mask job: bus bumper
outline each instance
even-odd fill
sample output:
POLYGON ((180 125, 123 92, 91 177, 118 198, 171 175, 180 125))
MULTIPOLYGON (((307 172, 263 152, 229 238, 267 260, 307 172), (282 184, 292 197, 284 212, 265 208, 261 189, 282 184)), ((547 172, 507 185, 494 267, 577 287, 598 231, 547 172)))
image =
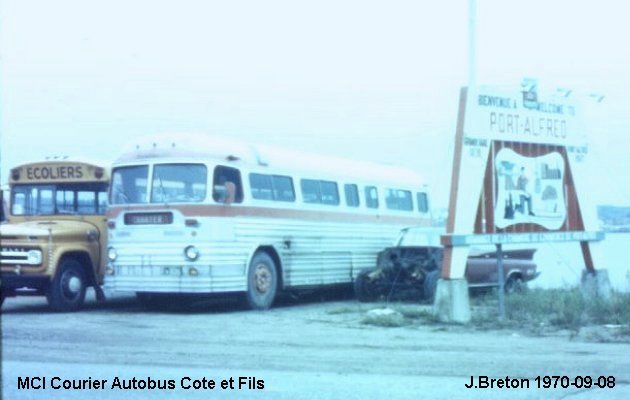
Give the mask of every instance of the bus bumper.
POLYGON ((247 289, 244 269, 240 268, 234 273, 229 273, 222 267, 222 274, 215 274, 216 270, 209 266, 165 266, 161 267, 151 266, 109 266, 110 274, 105 276, 104 285, 105 290, 116 292, 141 292, 164 293, 210 293, 244 291, 247 289))

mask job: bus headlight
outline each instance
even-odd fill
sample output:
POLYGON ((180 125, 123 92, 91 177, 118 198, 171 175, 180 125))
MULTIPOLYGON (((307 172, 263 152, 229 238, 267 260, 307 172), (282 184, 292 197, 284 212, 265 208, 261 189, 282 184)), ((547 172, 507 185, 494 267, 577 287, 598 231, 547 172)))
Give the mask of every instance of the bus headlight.
POLYGON ((199 256, 199 252, 197 248, 193 245, 189 245, 184 249, 184 253, 186 258, 191 261, 195 261, 199 256))
POLYGON ((107 254, 109 261, 113 262, 114 261, 117 259, 117 252, 113 247, 109 247, 108 250, 107 254))

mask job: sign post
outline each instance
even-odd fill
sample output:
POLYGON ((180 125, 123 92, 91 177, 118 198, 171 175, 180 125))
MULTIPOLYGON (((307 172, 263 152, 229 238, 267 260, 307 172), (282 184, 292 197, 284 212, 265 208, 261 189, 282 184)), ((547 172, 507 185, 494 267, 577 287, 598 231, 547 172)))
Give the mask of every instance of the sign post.
MULTIPOLYGON (((467 289, 464 275, 469 245, 496 245, 498 254, 498 263, 502 264, 502 245, 513 243, 536 243, 552 241, 580 241, 587 274, 596 275, 591 242, 603 239, 603 234, 599 232, 595 206, 584 193, 589 189, 586 179, 588 151, 587 135, 583 130, 579 106, 565 96, 539 97, 536 82, 529 80, 519 89, 484 87, 461 88, 446 235, 441 238, 445 247, 441 278, 438 284, 433 312, 443 321, 468 322, 470 318, 467 289)), ((499 278, 502 292, 504 279, 499 278)), ((499 274, 504 271, 499 265, 499 274)))
POLYGON ((497 265, 498 287, 499 291, 498 295, 499 301, 499 316, 501 320, 505 319, 505 283, 503 263, 503 255, 502 246, 501 242, 496 244, 497 265))

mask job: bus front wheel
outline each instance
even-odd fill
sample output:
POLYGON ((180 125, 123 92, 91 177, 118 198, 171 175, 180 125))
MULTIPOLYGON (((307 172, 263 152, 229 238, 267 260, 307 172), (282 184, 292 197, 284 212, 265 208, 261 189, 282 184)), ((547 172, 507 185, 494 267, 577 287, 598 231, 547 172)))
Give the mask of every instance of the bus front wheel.
POLYGON ((266 252, 260 252, 255 254, 250 263, 248 274, 248 285, 246 295, 247 302, 250 308, 260 310, 264 310, 270 308, 275 298, 278 285, 278 278, 276 266, 272 258, 266 252))
POLYGON ((61 261, 58 272, 50 285, 47 296, 48 303, 53 310, 61 312, 75 311, 82 306, 85 298, 86 290, 86 280, 84 271, 80 263, 74 259, 70 258, 66 258, 61 261))

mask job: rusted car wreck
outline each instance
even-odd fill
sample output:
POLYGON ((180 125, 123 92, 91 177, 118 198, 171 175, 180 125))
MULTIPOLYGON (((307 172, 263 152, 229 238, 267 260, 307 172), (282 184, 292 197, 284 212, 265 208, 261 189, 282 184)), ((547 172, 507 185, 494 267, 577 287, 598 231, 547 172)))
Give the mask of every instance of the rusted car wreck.
MULTIPOLYGON (((387 298, 418 298, 431 301, 434 296, 441 270, 443 250, 435 239, 426 241, 426 233, 419 228, 408 228, 401 231, 395 246, 386 248, 379 253, 375 268, 362 271, 355 279, 354 287, 357 298, 364 302, 387 298)), ((518 249, 516 250, 503 250, 504 286, 506 292, 510 293, 524 289, 527 283, 537 277, 540 273, 536 271, 537 267, 533 259, 536 249, 518 249)), ((471 289, 499 287, 496 251, 472 249, 467 261, 465 276, 471 289)))

